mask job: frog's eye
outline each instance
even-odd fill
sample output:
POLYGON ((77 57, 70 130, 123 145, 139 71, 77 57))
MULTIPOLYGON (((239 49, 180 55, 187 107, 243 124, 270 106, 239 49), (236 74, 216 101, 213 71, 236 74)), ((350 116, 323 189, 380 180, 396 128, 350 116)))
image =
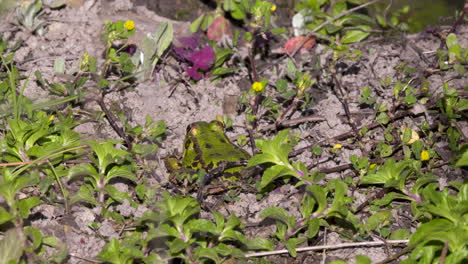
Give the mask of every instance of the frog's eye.
POLYGON ((199 131, 199 127, 195 124, 192 124, 188 126, 187 129, 186 133, 191 135, 197 135, 198 131, 199 131))

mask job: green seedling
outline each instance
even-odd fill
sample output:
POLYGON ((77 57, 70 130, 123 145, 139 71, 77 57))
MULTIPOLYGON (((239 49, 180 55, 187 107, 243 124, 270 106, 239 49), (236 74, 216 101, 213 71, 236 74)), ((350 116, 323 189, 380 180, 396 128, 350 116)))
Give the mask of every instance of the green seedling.
POLYGON ((457 194, 450 194, 447 187, 441 192, 437 190, 438 186, 436 183, 431 183, 424 188, 422 193, 425 203, 416 206, 416 216, 422 216, 431 220, 420 225, 414 234, 411 236, 409 244, 417 246, 404 263, 415 263, 423 261, 430 263, 435 262, 443 258, 441 257, 442 248, 447 247, 448 251, 445 257, 445 263, 462 263, 468 259, 468 234, 467 230, 468 204, 468 184, 457 183, 451 186, 457 190, 457 194))
POLYGON ((392 158, 389 158, 382 167, 378 168, 375 172, 371 172, 366 175, 360 180, 360 184, 383 184, 385 188, 393 188, 398 190, 404 194, 392 192, 386 195, 382 200, 381 205, 388 203, 395 199, 403 199, 418 202, 416 203, 421 203, 422 199, 420 195, 421 188, 425 185, 435 180, 435 177, 431 176, 420 175, 419 171, 421 165, 419 161, 409 160, 404 160, 396 163, 392 158), (406 182, 410 177, 414 177, 415 174, 419 176, 411 190, 408 190, 406 186, 406 182))
POLYGON ((164 53, 169 47, 172 42, 173 38, 173 29, 172 24, 165 22, 159 25, 154 35, 149 35, 144 38, 141 44, 141 48, 143 53, 142 70, 144 79, 152 79, 154 71, 158 62, 161 58, 164 53))
MULTIPOLYGON (((232 215, 227 219, 217 212, 213 212, 214 222, 206 219, 197 218, 200 208, 196 200, 190 197, 171 197, 165 192, 164 199, 157 205, 159 218, 155 219, 157 226, 150 224, 151 229, 148 234, 148 239, 165 239, 165 243, 168 248, 168 252, 173 260, 177 259, 182 260, 186 263, 204 262, 209 260, 215 263, 220 263, 227 258, 232 257, 241 257, 244 252, 239 248, 228 247, 228 244, 235 243, 243 244, 248 249, 272 249, 273 245, 268 240, 259 238, 253 240, 249 240, 239 231, 242 226, 240 219, 232 215)), ((156 247, 155 251, 162 250, 156 247)))
POLYGON ((254 156, 248 161, 248 166, 251 167, 261 164, 267 164, 271 165, 264 172, 260 183, 257 187, 260 191, 264 190, 268 185, 272 184, 275 180, 283 178, 297 178, 302 183, 311 184, 314 179, 309 178, 307 169, 304 164, 299 162, 291 164, 288 158, 288 156, 295 144, 288 136, 289 130, 282 130, 271 140, 259 140, 256 142, 258 147, 261 151, 261 153, 254 156))
POLYGON ((158 148, 158 144, 162 141, 165 136, 167 127, 166 123, 162 120, 158 121, 154 121, 152 117, 149 115, 146 116, 146 120, 144 126, 138 125, 134 126, 130 125, 126 119, 125 115, 122 113, 120 116, 122 121, 124 118, 125 129, 128 134, 131 135, 135 142, 131 151, 144 157, 152 155, 156 152, 158 148))
POLYGON ((262 211, 260 215, 263 218, 268 218, 275 219, 277 229, 274 235, 288 250, 292 257, 297 256, 296 247, 300 244, 315 237, 318 233, 321 226, 329 226, 326 219, 329 217, 339 218, 354 224, 358 222, 357 220, 349 210, 347 206, 353 199, 349 197, 346 197, 347 185, 343 182, 337 180, 333 180, 328 183, 326 187, 322 187, 318 185, 308 185, 300 207, 301 217, 297 218, 289 214, 285 209, 277 207, 271 207, 262 211), (334 199, 330 204, 329 199, 334 199))
POLYGON ((94 190, 99 193, 98 202, 100 203, 104 203, 104 194, 107 193, 114 197, 116 193, 115 187, 113 188, 108 186, 109 182, 113 179, 118 177, 127 179, 133 181, 137 180, 133 172, 133 166, 130 160, 130 153, 124 150, 115 148, 115 146, 111 142, 99 143, 95 141, 90 141, 88 144, 93 151, 90 158, 94 162, 90 164, 82 164, 72 167, 69 171, 68 176, 68 180, 70 180, 77 176, 84 176, 85 180, 91 185, 82 185, 80 189, 79 194, 74 200, 84 200, 95 204, 91 191, 94 190))
POLYGON ((42 0, 36 0, 31 3, 27 1, 23 2, 23 4, 17 8, 16 12, 17 14, 18 23, 23 26, 26 30, 32 34, 36 33, 41 36, 46 33, 46 22, 41 19, 44 13, 42 6, 42 0))

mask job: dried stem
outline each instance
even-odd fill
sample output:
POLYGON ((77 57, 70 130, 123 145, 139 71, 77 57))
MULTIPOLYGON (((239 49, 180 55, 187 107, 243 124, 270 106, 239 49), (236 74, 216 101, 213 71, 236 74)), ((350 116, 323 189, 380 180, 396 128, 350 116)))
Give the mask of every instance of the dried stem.
MULTIPOLYGON (((382 241, 358 242, 350 243, 345 243, 334 245, 315 246, 298 248, 296 250, 297 252, 312 251, 324 250, 325 249, 331 250, 350 247, 364 247, 379 246, 387 244, 407 244, 410 240, 388 240, 384 242, 382 241)), ((251 257, 259 257, 266 256, 283 254, 287 254, 289 250, 274 250, 276 251, 271 251, 254 253, 243 255, 248 258, 251 257)))

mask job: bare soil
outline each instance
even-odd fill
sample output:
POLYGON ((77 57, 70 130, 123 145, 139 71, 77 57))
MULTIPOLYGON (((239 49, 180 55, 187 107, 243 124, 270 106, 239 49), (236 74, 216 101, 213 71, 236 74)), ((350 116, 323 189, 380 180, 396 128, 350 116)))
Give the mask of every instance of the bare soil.
MULTIPOLYGON (((135 20, 137 33, 132 41, 136 42, 149 32, 153 33, 159 23, 169 21, 174 24, 176 37, 189 35, 189 22, 175 20, 175 15, 169 18, 167 14, 174 13, 183 1, 153 1, 164 13, 157 14, 128 0, 102 1, 72 0, 67 7, 49 11, 47 18, 49 24, 47 33, 41 37, 20 32, 7 31, 5 27, 0 28, 6 38, 14 39, 25 38, 25 45, 18 50, 15 58, 23 74, 34 77, 34 71, 40 71, 46 79, 59 82, 68 76, 55 73, 53 67, 55 58, 65 58, 67 70, 76 68, 84 51, 101 60, 105 44, 99 39, 104 20, 135 20)), ((132 124, 144 124, 146 114, 157 120, 164 120, 168 127, 167 137, 155 155, 154 172, 146 175, 156 184, 167 181, 169 175, 163 164, 162 159, 176 150, 181 151, 187 125, 197 121, 209 121, 223 115, 229 97, 238 97, 250 84, 247 68, 241 75, 224 78, 215 83, 205 80, 197 82, 177 83, 183 73, 181 69, 170 67, 169 63, 159 68, 157 81, 141 83, 131 88, 109 94, 105 100, 111 109, 124 112, 132 124)), ((441 41, 427 32, 393 39, 372 39, 351 46, 364 52, 359 60, 350 60, 341 66, 341 81, 353 119, 358 127, 375 122, 374 111, 359 104, 360 91, 365 85, 376 89, 377 101, 391 103, 393 89, 381 86, 380 81, 388 77, 399 78, 397 67, 403 64, 410 66, 422 74, 433 65, 441 41)), ((89 263, 82 258, 94 259, 109 238, 120 236, 118 232, 110 222, 97 217, 101 208, 92 209, 79 205, 72 206, 72 216, 66 216, 62 208, 51 205, 42 205, 35 208, 32 224, 42 230, 46 234, 55 236, 66 245, 73 256, 68 263, 89 263), (102 224, 97 233, 87 225, 91 222, 98 222, 102 224)), ((296 149, 352 131, 341 103, 331 86, 324 82, 330 77, 320 75, 322 71, 314 70, 313 65, 325 66, 333 54, 319 43, 310 52, 298 54, 295 59, 300 67, 308 68, 319 80, 318 87, 307 91, 315 101, 314 106, 304 112, 295 112, 291 119, 302 117, 321 117, 324 121, 300 123, 292 128, 302 139, 296 149)), ((260 200, 252 193, 241 193, 236 202, 217 204, 216 209, 226 215, 233 213, 242 218, 246 224, 262 223, 246 230, 250 237, 260 236, 267 237, 274 231, 273 223, 261 222, 259 214, 262 209, 271 206, 284 207, 293 214, 299 214, 300 197, 292 186, 286 185, 260 200)), ((356 248, 319 252, 301 253, 295 260, 286 255, 269 258, 273 263, 315 263, 322 260, 326 262, 339 259, 352 263, 356 254, 368 255, 375 262, 385 259, 387 255, 382 247, 360 249, 356 248)), ((349 155, 364 155, 361 151, 345 141, 340 141, 345 147, 331 158, 324 160, 315 160, 307 150, 294 158, 321 169, 332 168, 349 163, 349 155)), ((462 90, 468 85, 468 76, 435 72, 426 76, 430 94, 441 94, 443 82, 448 82, 451 88, 462 90)), ((103 139, 120 138, 103 118, 80 125, 76 130, 90 138, 103 139)), ((273 83, 285 74, 285 56, 278 56, 265 61, 261 69, 261 75, 273 83)), ((424 105, 420 105, 409 115, 398 122, 411 126, 425 119, 431 121, 431 117, 424 105)), ((51 96, 39 87, 35 81, 29 81, 26 87, 25 94, 36 102, 46 101, 51 96)), ((232 116, 236 128, 227 133, 232 137, 248 133, 242 127, 245 121, 245 116, 235 112, 232 116)), ((317 244, 332 244, 346 242, 335 232, 330 230, 320 235, 317 244)), ((148 208, 132 208, 127 204, 122 204, 112 209, 136 218, 148 208)), ((433 171, 440 176, 450 171, 450 180, 465 177, 463 170, 454 170, 445 165, 433 171)), ((465 48, 468 43, 468 28, 465 24, 457 29, 458 39, 465 48)), ((326 179, 338 178, 353 175, 354 171, 347 169, 326 174, 326 179)), ((94 113, 100 109, 92 100, 80 106, 83 112, 94 113)), ((356 206, 366 200, 366 196, 355 190, 356 206)), ((132 187, 122 183, 115 183, 117 189, 126 190, 132 187)), ((207 197, 207 204, 215 204, 219 196, 207 197)), ((378 127, 375 131, 375 139, 381 138, 383 129, 378 127)), ((205 6, 196 6, 200 13, 210 9, 205 6)), ((404 214, 405 208, 395 209, 395 214, 404 214)), ((193 19, 194 14, 189 12, 183 19, 193 19)), ((464 134, 468 136, 468 126, 462 126, 464 134)), ((284 39, 277 39, 277 47, 284 43, 284 39)), ((247 57, 247 50, 241 50, 241 56, 247 57)), ((259 127, 268 126, 268 122, 261 122, 259 127)), ((6 19, 11 21, 15 18, 10 14, 6 19)), ((399 248, 393 248, 389 254, 397 252, 399 248)), ((368 213, 362 211, 363 217, 368 213)), ((409 225, 401 221, 401 225, 409 225)))

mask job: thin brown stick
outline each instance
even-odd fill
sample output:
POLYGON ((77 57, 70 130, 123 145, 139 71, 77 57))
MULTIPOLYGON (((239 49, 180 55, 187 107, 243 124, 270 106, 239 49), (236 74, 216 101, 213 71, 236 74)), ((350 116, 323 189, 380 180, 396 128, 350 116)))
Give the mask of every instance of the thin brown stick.
POLYGON ((396 254, 392 256, 390 258, 384 259, 383 261, 376 263, 379 264, 384 264, 393 261, 397 259, 401 256, 409 252, 415 248, 416 246, 417 245, 413 245, 406 247, 402 250, 396 254))
POLYGON ((444 246, 442 250, 441 256, 439 260, 438 264, 444 264, 445 262, 446 256, 447 258, 448 248, 448 241, 447 239, 444 243, 444 246))
POLYGON ((132 150, 133 142, 133 138, 129 135, 127 135, 123 129, 118 125, 115 117, 112 113, 106 106, 104 102, 104 98, 102 97, 97 100, 98 104, 101 108, 105 114, 105 116, 108 121, 110 125, 119 136, 124 140, 127 145, 128 150, 130 151, 132 150))
MULTIPOLYGON (((334 245, 315 246, 298 248, 295 250, 298 252, 310 251, 325 250, 323 249, 331 250, 350 247, 365 247, 378 246, 385 245, 385 243, 381 241, 372 241, 368 242, 361 242, 345 243, 334 245)), ((253 257, 260 257, 274 255, 284 254, 289 253, 288 250, 277 250, 273 251, 261 252, 256 253, 252 253, 244 255, 246 258, 253 257)), ((386 243, 389 244, 407 244, 410 240, 387 240, 386 243)))
MULTIPOLYGON (((354 136, 354 131, 349 131, 331 138, 325 139, 318 143, 323 145, 325 143, 341 141, 354 136)), ((390 117, 390 121, 389 123, 407 116, 417 116, 422 114, 415 114, 408 111, 404 111, 406 112, 399 113, 392 117, 390 117)), ((289 156, 293 157, 305 151, 310 149, 312 147, 317 144, 316 142, 315 144, 311 144, 302 148, 292 151, 289 156)), ((380 126, 382 125, 378 122, 373 122, 372 124, 366 125, 361 126, 358 130, 363 129, 361 128, 366 127, 370 130, 380 126)))
POLYGON ((338 99, 342 105, 345 112, 345 114, 348 120, 348 122, 351 127, 353 131, 355 136, 359 139, 361 137, 354 121, 352 120, 348 104, 345 98, 344 99, 344 94, 343 89, 341 83, 338 79, 335 72, 333 74, 333 78, 335 81, 336 85, 336 89, 338 92, 335 91, 336 95, 338 99))
POLYGON ((77 255, 72 253, 69 253, 69 256, 75 258, 86 261, 92 263, 104 263, 101 261, 96 260, 83 257, 77 255))
POLYGON ((313 115, 315 116, 309 116, 288 120, 284 120, 277 125, 275 124, 267 125, 259 128, 258 132, 263 132, 281 127, 291 127, 302 123, 313 122, 318 122, 325 121, 325 117, 317 116, 313 115))

